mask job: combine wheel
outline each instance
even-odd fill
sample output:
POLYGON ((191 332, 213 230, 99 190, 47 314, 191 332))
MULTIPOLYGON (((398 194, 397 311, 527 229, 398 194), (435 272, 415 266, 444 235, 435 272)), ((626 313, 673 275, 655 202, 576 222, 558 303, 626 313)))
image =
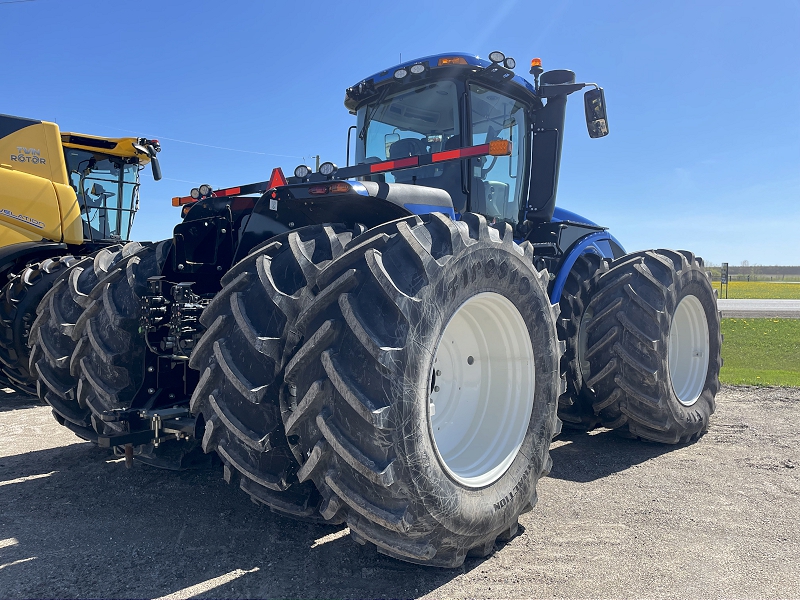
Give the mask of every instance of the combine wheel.
POLYGON ((288 337, 295 340, 292 329, 300 307, 314 287, 318 271, 341 253, 354 234, 340 225, 304 227, 276 237, 237 264, 222 280, 224 287, 204 311, 201 320, 208 330, 193 352, 190 365, 201 372, 201 379, 192 397, 191 409, 205 424, 202 446, 206 452, 216 451, 223 462, 226 480, 238 479, 240 486, 256 503, 268 505, 274 512, 306 520, 323 520, 319 515, 320 496, 312 482, 298 483, 296 475, 297 463, 286 442, 277 401, 277 389, 284 363, 284 349, 288 337))
POLYGON ((594 408, 604 425, 635 437, 671 444, 695 440, 707 430, 709 419, 715 408, 715 396, 719 389, 721 334, 715 294, 703 269, 702 261, 687 251, 652 250, 629 254, 611 263, 609 271, 599 278, 597 289, 589 305, 594 316, 588 327, 588 355, 591 371, 587 383, 596 393, 594 408))
POLYGON ((58 258, 49 259, 27 266, 7 283, 1 292, 0 309, 0 385, 9 386, 25 393, 36 395, 36 374, 29 369, 30 350, 28 346, 31 329, 36 318, 37 307, 58 276, 78 260, 72 256, 66 256, 58 258))
POLYGON ((562 347, 555 332, 558 307, 550 305, 546 290, 548 274, 534 269, 532 247, 515 245, 510 226, 488 226, 484 217, 468 214, 458 224, 437 213, 395 221, 354 239, 341 255, 317 275, 314 295, 297 316, 295 327, 304 340, 287 363, 280 397, 287 438, 302 466, 297 474, 301 481, 312 480, 323 496, 322 513, 326 518, 344 517, 356 542, 374 544, 380 552, 409 562, 446 567, 460 566, 467 554, 484 556, 492 552, 496 540, 507 540, 517 532, 518 516, 536 504, 536 482, 550 470, 549 443, 557 425, 557 400, 566 387, 558 371, 562 347))
POLYGON ((607 261, 596 254, 588 253, 579 256, 569 273, 560 300, 561 315, 558 324, 559 339, 566 342, 566 350, 562 359, 562 372, 566 374, 567 390, 559 399, 558 415, 566 427, 577 429, 592 429, 599 423, 599 419, 595 413, 592 406, 596 399, 591 389, 584 384, 585 375, 589 372, 589 364, 586 355, 586 330, 592 318, 592 310, 586 310, 597 283, 596 277, 608 270, 607 261))
MULTIPOLYGON (((40 398, 52 407, 55 418, 82 438, 94 441, 97 437, 91 426, 89 408, 84 404, 79 404, 76 396, 77 378, 70 371, 70 358, 76 346, 75 325, 88 303, 88 295, 95 285, 107 275, 110 267, 122 257, 119 246, 112 246, 77 261, 66 272, 62 272, 39 304, 36 319, 31 329, 30 342, 30 372, 38 374, 37 389, 40 398)), ((128 245, 128 251, 133 250, 137 245, 128 245)))

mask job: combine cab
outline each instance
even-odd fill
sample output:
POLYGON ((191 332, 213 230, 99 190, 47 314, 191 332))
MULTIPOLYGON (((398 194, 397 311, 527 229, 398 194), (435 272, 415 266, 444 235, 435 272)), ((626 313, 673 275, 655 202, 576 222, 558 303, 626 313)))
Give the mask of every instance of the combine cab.
POLYGON ((572 71, 544 71, 537 60, 531 65, 532 83, 514 74, 514 60, 494 51, 487 61, 463 53, 424 57, 375 74, 347 90, 345 106, 357 117, 354 166, 325 163, 315 172, 301 164, 287 182, 277 170, 272 181, 213 192, 207 186, 175 201, 185 215, 172 239, 117 259, 106 280, 89 294, 90 305, 73 330, 79 348, 59 359, 80 379, 73 395, 90 414, 98 442, 162 466, 184 466, 197 445, 220 456, 227 481, 235 481, 256 501, 293 517, 348 525, 355 541, 402 560, 446 567, 459 566, 467 555, 485 555, 516 533, 518 516, 536 505, 536 482, 550 471, 549 444, 564 422, 585 429, 601 424, 628 435, 671 444, 694 440, 706 430, 718 387, 720 336, 715 297, 698 258, 686 251, 656 250, 627 254, 605 227, 555 206, 567 96, 588 86, 583 105, 591 138, 609 133, 603 91, 594 84, 576 83, 572 71))
MULTIPOLYGON (((73 133, 62 133, 54 123, 0 115, 0 275, 5 284, 0 295, 0 384, 36 395, 37 357, 31 362, 28 345, 39 302, 56 283, 70 288, 73 299, 79 303, 105 273, 109 254, 103 251, 118 248, 128 240, 133 218, 138 208, 139 171, 150 162, 155 180, 161 177, 156 154, 160 149, 158 141, 141 138, 109 138, 73 133), (73 267, 83 275, 67 278, 66 271, 73 267)), ((65 325, 73 323, 80 304, 74 306, 67 302, 63 308, 65 325)), ((47 384, 56 384, 44 377, 45 387, 40 389, 42 397, 54 394, 47 384)))

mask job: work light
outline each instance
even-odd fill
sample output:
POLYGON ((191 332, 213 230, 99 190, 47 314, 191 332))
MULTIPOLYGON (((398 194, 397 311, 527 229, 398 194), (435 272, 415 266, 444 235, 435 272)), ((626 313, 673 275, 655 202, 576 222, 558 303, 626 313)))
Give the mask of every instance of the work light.
POLYGON ((319 173, 327 177, 331 176, 337 171, 337 167, 334 163, 330 162, 325 162, 320 165, 319 169, 319 173))

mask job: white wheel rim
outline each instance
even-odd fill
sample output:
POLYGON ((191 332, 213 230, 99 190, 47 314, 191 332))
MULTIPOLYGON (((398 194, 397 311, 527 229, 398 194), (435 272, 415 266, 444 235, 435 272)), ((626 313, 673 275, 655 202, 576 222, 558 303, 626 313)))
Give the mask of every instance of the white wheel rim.
POLYGON ((709 333, 705 312, 699 299, 693 295, 687 295, 678 304, 670 326, 668 352, 669 374, 673 391, 678 400, 685 406, 690 406, 695 403, 704 389, 709 363, 709 333))
POLYGON ((533 408, 535 367, 532 342, 522 315, 508 299, 494 292, 485 292, 473 296, 457 309, 447 324, 435 351, 428 412, 434 446, 444 470, 455 480, 466 487, 476 488, 488 485, 499 479, 511 465, 524 441, 533 408))

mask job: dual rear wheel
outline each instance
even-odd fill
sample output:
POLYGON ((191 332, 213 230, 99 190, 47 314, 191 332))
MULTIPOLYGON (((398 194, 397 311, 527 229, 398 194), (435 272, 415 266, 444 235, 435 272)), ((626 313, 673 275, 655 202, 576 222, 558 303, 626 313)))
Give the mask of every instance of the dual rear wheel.
POLYGON ((559 370, 561 347, 554 332, 558 308, 550 305, 546 292, 548 274, 534 270, 532 247, 515 245, 510 227, 489 226, 483 217, 468 214, 458 224, 440 215, 401 219, 341 242, 341 247, 315 255, 319 242, 311 243, 305 229, 291 233, 284 243, 296 248, 293 261, 303 266, 304 287, 275 291, 276 256, 252 257, 253 267, 238 267, 253 280, 234 287, 234 276, 204 316, 210 329, 193 356, 193 364, 206 370, 192 400, 193 410, 205 415, 208 445, 240 459, 227 461, 230 469, 238 471, 250 493, 275 479, 252 442, 263 434, 283 436, 296 466, 293 475, 298 485, 311 485, 319 496, 318 513, 329 522, 346 522, 357 542, 374 544, 380 552, 408 561, 439 566, 458 566, 468 554, 487 555, 497 542, 515 535, 518 516, 536 503, 536 482, 550 470, 549 441, 557 428, 556 405, 564 386, 559 370), (265 313, 257 322, 252 305, 281 307, 274 319, 265 313), (270 356, 257 362, 251 354, 260 347, 270 356), (283 427, 273 431, 275 409, 283 427), (240 434, 245 421, 252 433, 240 434))

